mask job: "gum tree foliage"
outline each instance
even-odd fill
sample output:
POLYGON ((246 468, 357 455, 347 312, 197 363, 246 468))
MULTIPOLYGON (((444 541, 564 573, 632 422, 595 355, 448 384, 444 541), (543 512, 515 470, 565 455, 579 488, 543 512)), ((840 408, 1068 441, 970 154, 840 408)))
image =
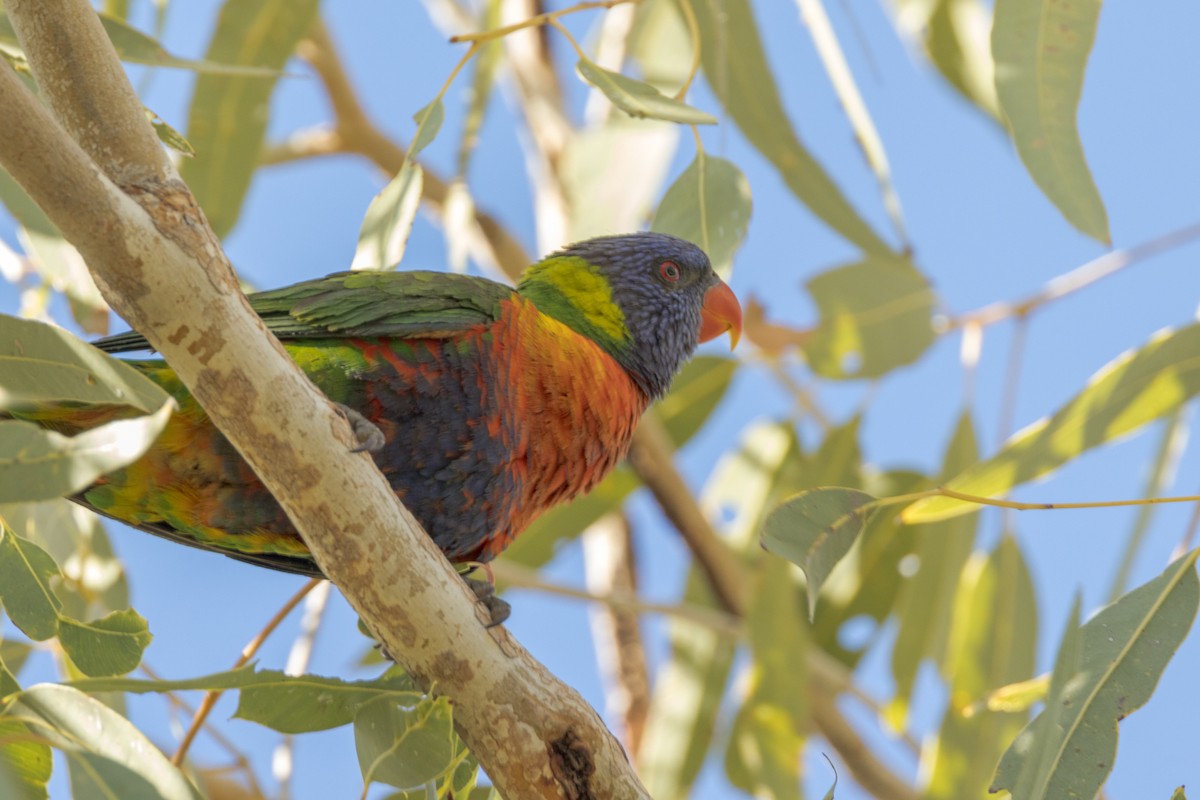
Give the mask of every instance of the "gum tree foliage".
MULTIPOLYGON (((1178 531, 1176 554, 1147 547, 1148 506, 1125 538, 1106 521, 1117 575, 1106 600, 1046 609, 1016 519, 979 508, 1159 422, 1143 495, 1163 493, 1186 438, 1187 405, 1200 387, 1200 327, 1164 316, 1156 333, 1031 415, 1044 417, 997 446, 980 436, 982 403, 969 392, 943 426, 940 465, 872 461, 868 422, 894 382, 946 340, 962 343, 962 373, 975 374, 983 332, 995 323, 1025 324, 1043 306, 1196 233, 1191 229, 1107 257, 1021 300, 965 313, 940 301, 899 201, 905 187, 889 163, 887 134, 863 97, 882 94, 861 53, 905 43, 918 61, 919 81, 954 93, 1013 147, 1005 169, 1024 170, 1048 200, 1043 213, 1107 246, 1110 218, 1089 168, 1077 115, 1101 10, 1098 0, 892 0, 883 16, 893 27, 855 39, 855 19, 819 0, 797 0, 795 17, 750 0, 657 0, 545 5, 535 0, 424 0, 425 12, 443 34, 467 35, 462 43, 422 44, 464 58, 452 72, 399 76, 428 98, 382 128, 365 110, 338 54, 361 45, 329 36, 317 1, 225 0, 184 58, 159 42, 176 4, 114 1, 99 8, 106 32, 145 90, 165 68, 194 75, 171 120, 147 112, 218 234, 240 233, 249 190, 281 165, 345 152, 383 173, 376 197, 361 196, 362 230, 335 268, 417 268, 403 254, 420 210, 445 232, 447 267, 512 278, 533 252, 586 236, 647 226, 701 243, 725 276, 774 269, 779 292, 807 296, 808 310, 796 312, 778 295, 748 300, 746 342, 733 357, 707 351, 690 364, 652 416, 630 460, 589 497, 545 516, 496 563, 499 584, 551 591, 541 603, 566 602, 543 567, 581 539, 595 611, 595 650, 608 692, 607 714, 652 796, 665 799, 709 792, 787 798, 822 792, 836 780, 816 754, 827 753, 843 778, 838 796, 965 798, 1005 789, 1020 798, 1092 797, 1102 790, 1117 758, 1120 721, 1147 703, 1197 702, 1153 695, 1166 666, 1190 632, 1200 599, 1192 537, 1178 531), (837 240, 847 256, 835 265, 806 261, 801 241, 776 264, 740 263, 737 253, 757 224, 748 164, 723 156, 727 136, 804 226, 837 240), (671 597, 633 581, 631 537, 686 535, 686 581, 671 597), (829 158, 802 138, 818 114, 852 134, 877 196, 849 195, 829 158), (278 125, 272 99, 284 89, 327 96, 330 118, 313 129, 278 125), (524 156, 528 185, 513 193, 475 177, 491 139, 524 156), (717 420, 725 453, 678 482, 670 456, 717 420), (747 380, 789 399, 790 409, 766 414, 726 396, 747 380), (783 37, 811 51, 808 76, 782 70, 767 44, 783 37), (622 509, 639 491, 657 500, 670 525, 622 509), (791 108, 799 80, 838 102, 791 108), (548 11, 568 12, 503 36, 503 27, 548 11), (1162 570, 1135 587, 1129 576, 1143 557, 1162 570), (842 402, 841 386, 876 386, 859 404, 842 402)), ((0 408, 41 400, 127 406, 127 417, 73 438, 0 419, 0 598, 6 619, 0 655, 0 796, 151 797, 319 797, 268 764, 275 739, 241 744, 245 723, 217 720, 217 744, 175 766, 168 758, 178 744, 145 734, 173 705, 142 706, 130 724, 128 695, 151 694, 195 705, 204 690, 236 693, 235 717, 276 733, 284 751, 319 730, 352 740, 362 775, 333 760, 340 795, 481 798, 493 794, 453 727, 453 705, 382 663, 368 641, 346 630, 324 633, 358 652, 335 674, 305 674, 321 604, 314 602, 288 662, 163 678, 146 667, 154 627, 197 624, 129 606, 131 583, 104 524, 61 498, 143 451, 168 413, 163 394, 127 367, 90 349, 76 336, 105 332, 113 322, 77 253, 10 177, 0 172, 0 198, 15 235, 0 246, 0 265, 16 315, 0 317, 0 408)), ((11 25, 0 15, 0 52, 33 85, 11 25)), ((245 568, 222 564, 229 584, 254 578, 245 568)), ((231 663, 241 642, 215 634, 231 663)), ((1010 373, 1006 409, 1020 396, 1010 373)), ((371 69, 393 69, 382 51, 371 69)))

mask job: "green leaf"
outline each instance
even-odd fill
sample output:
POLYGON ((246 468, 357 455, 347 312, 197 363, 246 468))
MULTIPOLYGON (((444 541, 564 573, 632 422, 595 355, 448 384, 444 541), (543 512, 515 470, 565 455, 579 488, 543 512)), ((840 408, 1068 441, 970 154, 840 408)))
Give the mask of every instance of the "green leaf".
POLYGON ((860 216, 820 164, 808 151, 798 137, 786 115, 748 0, 688 0, 694 9, 701 33, 702 63, 710 86, 745 136, 776 168, 787 186, 814 214, 842 236, 868 253, 881 256, 893 255, 894 251, 860 216))
POLYGON ((174 402, 168 401, 154 414, 110 422, 72 436, 66 436, 24 421, 0 420, 0 503, 46 500, 75 493, 92 484, 99 476, 128 464, 140 457, 162 431, 174 410, 174 402))
POLYGON ((146 648, 152 639, 146 620, 131 608, 113 612, 100 619, 86 623, 64 618, 59 621, 59 637, 61 644, 74 663, 85 675, 97 677, 120 675, 131 671, 137 667, 146 648))
MULTIPOLYGON (((949 520, 922 526, 916 530, 917 542, 914 553, 918 568, 905 580, 895 611, 898 629, 892 652, 891 667, 896 686, 895 697, 889 708, 889 720, 898 728, 902 728, 919 667, 926 659, 944 665, 948 638, 956 606, 954 600, 957 587, 974 545, 979 515, 971 514, 949 520)), ((940 480, 946 481, 978 461, 978 444, 969 411, 963 411, 943 459, 940 480)), ((943 671, 943 676, 950 680, 951 675, 943 671)))
POLYGON ((356 750, 365 783, 384 782, 401 789, 416 787, 439 778, 453 767, 457 738, 453 727, 452 708, 448 697, 443 696, 433 700, 425 699, 413 706, 388 697, 379 698, 364 705, 355 716, 354 725, 356 750))
POLYGON ((383 698, 394 703, 411 705, 423 696, 414 690, 407 676, 373 681, 348 681, 311 675, 292 677, 279 674, 275 684, 266 683, 243 688, 234 717, 252 721, 283 733, 293 734, 333 728, 350 723, 363 705, 383 698))
POLYGON ((1053 0, 996 0, 991 40, 997 95, 1018 151, 1031 176, 1069 222, 1084 233, 1108 245, 1111 241, 1106 211, 1087 164, 1079 137, 1076 119, 1088 57, 1093 43, 1101 4, 1100 0, 1061 2, 1053 0))
POLYGON ((190 158, 196 156, 196 151, 183 135, 155 113, 146 108, 146 114, 157 136, 162 143, 185 156, 190 158))
POLYGON ((932 320, 934 296, 924 276, 907 260, 899 258, 869 257, 861 261, 820 274, 808 281, 807 287, 820 311, 820 323, 803 345, 808 364, 817 374, 837 379, 878 377, 898 367, 911 363, 921 356, 934 339, 932 320))
POLYGON ((411 160, 406 160, 400 171, 370 203, 363 221, 351 269, 384 269, 399 264, 402 259, 409 235, 418 209, 422 191, 423 172, 420 166, 411 160))
POLYGON ((127 720, 101 703, 68 686, 41 683, 22 692, 6 712, 12 718, 23 722, 35 733, 47 739, 81 765, 79 772, 86 774, 92 783, 83 789, 75 786, 75 797, 104 797, 125 800, 198 800, 201 796, 178 768, 171 764, 161 751, 127 720))
POLYGON ((899 0, 896 4, 898 26, 911 36, 921 38, 929 60, 955 90, 994 120, 1000 120, 990 42, 992 19, 991 9, 980 0, 899 0))
MULTIPOLYGON (((997 498, 1018 485, 1046 475, 1090 449, 1127 434, 1153 420, 1169 414, 1200 391, 1200 324, 1159 334, 1140 350, 1123 354, 1094 374, 1087 387, 1052 417, 1036 422, 1014 436, 994 457, 962 473, 945 485, 950 489, 972 495, 997 498)), ((903 519, 909 523, 943 519, 977 510, 977 505, 946 497, 935 497, 918 501, 904 510, 903 519)))
POLYGON ((731 782, 752 796, 799 800, 801 759, 808 720, 804 667, 808 646, 805 621, 800 613, 799 594, 788 563, 778 559, 763 559, 760 566, 746 623, 752 661, 746 697, 734 720, 726 755, 726 771, 731 782))
POLYGON ((598 89, 618 108, 635 118, 648 118, 684 124, 717 124, 715 117, 662 94, 658 89, 646 83, 603 68, 586 58, 581 57, 576 66, 578 72, 584 80, 598 89))
POLYGON ((877 500, 873 496, 857 490, 837 487, 822 487, 801 492, 771 512, 763 528, 762 539, 763 547, 801 567, 806 574, 809 617, 813 618, 821 587, 839 561, 844 557, 863 530, 868 512, 862 509, 877 500))
POLYGON ((15 681, 15 675, 19 674, 26 661, 33 650, 32 646, 24 642, 5 640, 0 643, 0 667, 3 667, 8 676, 5 680, 4 688, 0 688, 0 697, 9 693, 12 685, 15 681))
MULTIPOLYGON (((673 618, 669 624, 670 656, 658 672, 637 760, 639 773, 653 798, 687 797, 709 751, 736 648, 736 640, 701 624, 673 618)), ((733 517, 725 531, 727 540, 740 556, 757 550, 757 535, 768 507, 798 486, 799 449, 794 430, 788 424, 767 424, 751 427, 738 448, 718 462, 702 496, 706 507, 731 510, 733 517)), ((683 602, 709 608, 719 608, 705 579, 695 565, 689 571, 683 602)))
POLYGON ((48 784, 52 771, 52 757, 50 747, 43 743, 34 741, 28 729, 19 721, 0 717, 0 750, 0 795, 8 800, 46 800, 48 796, 48 784))
POLYGON ((50 579, 59 576, 59 569, 51 556, 39 547, 13 534, 10 530, 4 529, 0 542, 0 601, 13 624, 34 641, 43 641, 57 635, 60 602, 49 584, 50 579))
POLYGON ((1172 793, 1171 800, 1186 800, 1185 790, 1185 786, 1181 785, 1172 793))
MULTIPOLYGON (((1074 621, 1063 641, 1051 680, 1045 708, 1018 736, 999 763, 992 790, 1009 789, 1014 797, 1029 798, 1093 797, 1099 792, 1112 768, 1117 748, 1118 722, 1148 702, 1163 671, 1189 631, 1200 606, 1200 584, 1195 567, 1200 550, 1194 550, 1168 566, 1162 574, 1103 609, 1081 628, 1074 621)), ((1078 599, 1073 619, 1078 620, 1078 599)))
MULTIPOLYGON (((569 504, 555 508, 538 518, 505 552, 504 559, 528 566, 541 566, 551 558, 559 542, 576 536, 606 513, 618 507, 641 484, 628 468, 620 467, 588 495, 569 504)), ((701 429, 727 392, 739 362, 733 359, 710 356, 698 356, 688 361, 673 382, 671 391, 648 412, 658 416, 675 448, 681 448, 701 429)))
POLYGON ((64 401, 88 404, 108 404, 131 407, 147 414, 159 410, 170 397, 161 388, 131 366, 102 352, 60 328, 39 322, 0 315, 0 410, 10 410, 22 404, 41 404, 64 401))
POLYGON ((651 230, 675 235, 695 243, 705 250, 717 272, 726 278, 730 276, 734 255, 746 236, 752 207, 749 184, 741 170, 731 162, 721 158, 708 156, 699 150, 694 160, 666 192, 651 224, 651 230))
POLYGON ((97 678, 74 681, 69 685, 87 693, 124 692, 140 694, 192 690, 242 690, 235 717, 258 723, 283 733, 293 734, 333 728, 350 723, 359 707, 383 695, 411 705, 424 696, 414 689, 407 675, 391 675, 376 680, 350 681, 313 675, 290 676, 278 671, 268 670, 255 671, 250 665, 239 669, 183 680, 145 680, 125 678, 97 678))
POLYGON ((436 136, 444 122, 444 108, 441 98, 439 97, 415 113, 413 118, 418 127, 409 148, 408 159, 414 159, 436 136))
POLYGON ((968 708, 980 697, 995 689, 1029 677, 1035 667, 1038 609, 1028 565, 1014 536, 1005 535, 991 554, 976 553, 962 571, 957 594, 948 600, 953 619, 942 669, 949 694, 949 704, 943 716, 935 745, 923 751, 920 772, 929 778, 922 795, 933 800, 958 800, 969 797, 985 798, 997 761, 1027 720, 1027 713, 1005 713, 984 709, 968 715, 968 708))
MULTIPOLYGON (((269 118, 269 103, 277 78, 202 74, 197 79, 190 109, 187 136, 198 156, 184 161, 180 171, 218 235, 224 236, 234 227, 259 159, 269 118)), ((264 68, 276 76, 316 18, 318 0, 225 0, 206 55, 206 62, 264 68)))

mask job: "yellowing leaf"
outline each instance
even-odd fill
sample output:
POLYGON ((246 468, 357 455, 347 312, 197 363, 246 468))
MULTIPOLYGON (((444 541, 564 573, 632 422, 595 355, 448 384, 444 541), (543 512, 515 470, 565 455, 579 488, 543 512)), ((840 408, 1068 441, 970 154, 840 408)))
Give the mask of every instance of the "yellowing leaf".
MULTIPOLYGON (((1200 324, 1161 333, 1142 349, 1119 356, 1095 374, 1086 388, 1050 418, 1039 421, 1014 436, 995 456, 962 473, 945 485, 951 490, 976 496, 999 497, 1018 485, 1050 473, 1087 450, 1134 431, 1146 423, 1170 413, 1200 391, 1200 324)), ((921 500, 906 508, 902 516, 907 523, 942 519, 976 510, 977 505, 943 496, 921 500)))
POLYGON ((1033 179, 1069 222, 1084 233, 1106 244, 1110 242, 1107 216, 1084 155, 1077 128, 1076 119, 1088 57, 1094 40, 1102 0, 995 0, 992 46, 998 99, 1020 155, 1033 179))

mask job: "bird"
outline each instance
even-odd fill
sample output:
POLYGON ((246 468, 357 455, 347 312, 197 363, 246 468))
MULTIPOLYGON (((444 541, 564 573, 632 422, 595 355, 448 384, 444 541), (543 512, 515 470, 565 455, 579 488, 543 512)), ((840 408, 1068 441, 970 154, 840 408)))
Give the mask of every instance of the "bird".
MULTIPOLYGON (((347 414, 394 491, 453 564, 478 564, 492 560, 540 514, 595 487, 625 456, 642 413, 669 390, 672 379, 699 344, 729 332, 731 348, 741 334, 741 309, 736 297, 698 246, 665 233, 641 232, 589 239, 566 247, 529 266, 514 287, 481 277, 433 271, 352 271, 248 295, 249 304, 316 386, 347 414)), ((161 433, 139 460, 105 475, 70 499, 103 515, 164 538, 285 572, 322 578, 321 570, 279 504, 162 359, 144 358, 127 361, 174 397, 177 407, 161 433)), ((59 406, 19 410, 16 415, 69 435, 108 420, 121 411, 59 406)), ((93 342, 106 353, 128 353, 152 349, 143 335, 130 331, 93 342)), ((510 612, 486 582, 469 582, 499 622, 510 612)))

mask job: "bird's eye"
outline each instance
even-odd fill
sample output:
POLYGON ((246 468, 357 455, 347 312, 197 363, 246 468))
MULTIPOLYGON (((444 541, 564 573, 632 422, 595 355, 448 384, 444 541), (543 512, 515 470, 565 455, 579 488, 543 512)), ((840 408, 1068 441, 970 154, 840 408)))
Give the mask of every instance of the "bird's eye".
POLYGON ((679 266, 673 261, 668 260, 660 263, 660 274, 663 280, 670 283, 678 282, 681 276, 681 272, 679 266))

